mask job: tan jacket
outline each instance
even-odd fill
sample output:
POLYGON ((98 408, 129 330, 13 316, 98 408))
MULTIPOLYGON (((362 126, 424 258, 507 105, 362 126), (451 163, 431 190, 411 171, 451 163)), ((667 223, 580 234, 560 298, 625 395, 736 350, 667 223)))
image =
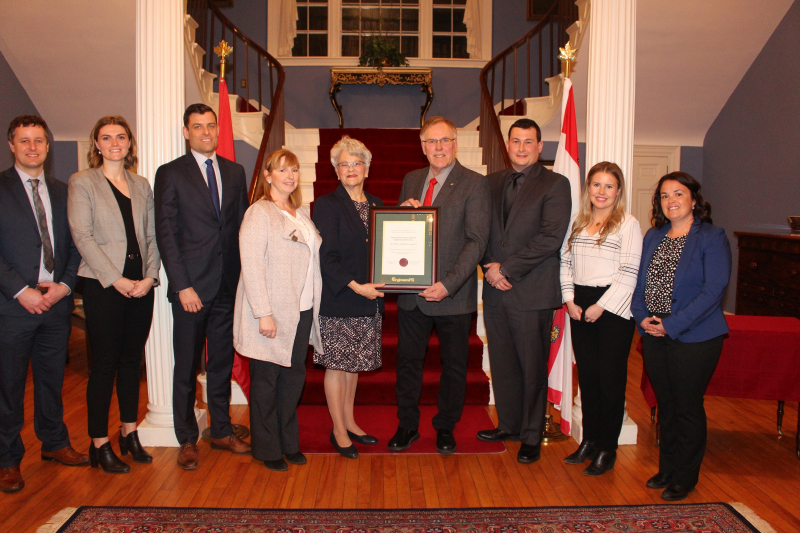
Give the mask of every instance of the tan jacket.
MULTIPOLYGON (((74 242, 82 258, 78 272, 79 276, 97 279, 104 287, 108 287, 122 277, 127 251, 127 242, 125 228, 120 209, 109 182, 99 168, 84 170, 72 175, 69 180, 68 207, 68 220, 74 242)), ((136 236, 142 260, 144 277, 159 280, 160 257, 156 244, 153 194, 149 182, 143 177, 127 171, 126 175, 131 201, 136 236)))
MULTIPOLYGON (((310 341, 318 351, 322 352, 319 324, 319 308, 321 297, 322 281, 319 262, 319 249, 322 241, 317 231, 312 232, 314 243, 306 243, 302 233, 284 216, 273 202, 262 199, 254 204, 246 211, 240 230, 239 242, 242 268, 236 295, 234 314, 234 346, 241 355, 287 367, 291 366, 291 355, 300 312, 300 298, 307 277, 310 245, 314 247, 313 322, 310 341), (276 324, 278 333, 274 339, 259 334, 259 318, 271 315, 276 324)), ((314 228, 306 207, 301 207, 296 213, 314 228)))

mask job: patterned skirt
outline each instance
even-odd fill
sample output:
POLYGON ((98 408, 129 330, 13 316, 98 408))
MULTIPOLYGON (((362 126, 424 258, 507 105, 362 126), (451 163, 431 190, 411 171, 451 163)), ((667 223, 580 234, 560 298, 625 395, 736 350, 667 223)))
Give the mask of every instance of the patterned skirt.
POLYGON ((329 369, 350 372, 358 372, 374 370, 381 367, 382 363, 382 315, 378 313, 370 317, 333 317, 319 316, 322 343, 324 354, 314 351, 314 363, 321 365, 329 369))

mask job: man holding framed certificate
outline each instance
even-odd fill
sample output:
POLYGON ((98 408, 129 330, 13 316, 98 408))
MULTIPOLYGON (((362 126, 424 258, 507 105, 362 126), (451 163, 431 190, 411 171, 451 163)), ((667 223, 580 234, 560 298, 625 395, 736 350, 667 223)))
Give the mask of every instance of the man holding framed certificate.
MULTIPOLYGON (((419 438, 418 428, 420 415, 418 404, 421 395, 424 361, 431 331, 435 325, 440 341, 442 368, 438 396, 438 412, 431 423, 437 431, 436 449, 443 454, 453 454, 457 446, 452 432, 462 413, 465 395, 468 352, 468 339, 472 315, 477 309, 477 266, 484 254, 488 242, 491 213, 491 202, 486 178, 464 167, 456 160, 457 146, 457 131, 455 125, 445 117, 430 117, 422 127, 420 133, 422 149, 430 163, 429 167, 410 172, 404 179, 399 201, 401 206, 418 208, 430 206, 438 208, 438 243, 436 267, 437 281, 417 294, 402 294, 398 299, 397 395, 399 427, 387 446, 390 451, 403 451, 419 438)), ((403 244, 397 241, 393 247, 399 253, 403 244)), ((408 234, 409 242, 413 242, 416 234, 408 234)), ((408 231, 413 233, 416 227, 409 224, 408 231)))

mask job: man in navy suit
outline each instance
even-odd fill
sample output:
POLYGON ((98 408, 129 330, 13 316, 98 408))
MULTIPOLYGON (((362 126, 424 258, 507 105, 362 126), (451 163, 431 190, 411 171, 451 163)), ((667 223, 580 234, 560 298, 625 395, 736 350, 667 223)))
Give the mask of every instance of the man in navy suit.
POLYGON ((14 118, 8 127, 8 143, 16 163, 0 177, 0 490, 11 493, 20 490, 25 486, 19 468, 25 449, 20 433, 24 422, 24 398, 28 366, 32 366, 34 389, 34 426, 37 437, 42 441, 41 459, 73 466, 89 464, 89 456, 76 452, 71 446, 68 431, 63 421, 62 391, 71 325, 70 315, 74 307, 72 292, 76 282, 80 256, 72 241, 67 220, 67 185, 44 174, 43 168, 49 148, 47 124, 38 116, 25 115, 14 118))
POLYGON ((233 315, 235 295, 241 268, 238 235, 244 213, 248 206, 245 173, 242 166, 215 154, 218 142, 217 118, 213 110, 204 104, 192 104, 185 110, 183 133, 191 149, 190 153, 161 166, 156 173, 154 188, 157 242, 169 282, 168 298, 172 305, 174 322, 173 337, 174 350, 173 403, 174 428, 180 447, 177 465, 190 470, 197 468, 197 445, 199 433, 194 411, 196 392, 196 370, 207 338, 208 346, 208 399, 212 448, 229 450, 235 453, 251 453, 250 444, 233 434, 229 410, 232 367, 234 358, 233 337, 233 315))

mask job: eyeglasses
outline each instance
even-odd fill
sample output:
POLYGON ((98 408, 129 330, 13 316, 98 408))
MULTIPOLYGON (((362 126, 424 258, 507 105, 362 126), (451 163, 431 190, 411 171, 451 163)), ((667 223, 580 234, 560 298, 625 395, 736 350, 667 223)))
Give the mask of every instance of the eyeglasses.
POLYGON ((359 169, 365 167, 365 162, 361 161, 354 161, 349 163, 343 162, 337 164, 337 167, 342 170, 346 170, 346 169, 354 167, 359 169))
POLYGON ((445 147, 449 146, 457 139, 453 138, 445 138, 438 139, 430 139, 422 141, 429 146, 433 147, 437 144, 440 143, 445 147))

